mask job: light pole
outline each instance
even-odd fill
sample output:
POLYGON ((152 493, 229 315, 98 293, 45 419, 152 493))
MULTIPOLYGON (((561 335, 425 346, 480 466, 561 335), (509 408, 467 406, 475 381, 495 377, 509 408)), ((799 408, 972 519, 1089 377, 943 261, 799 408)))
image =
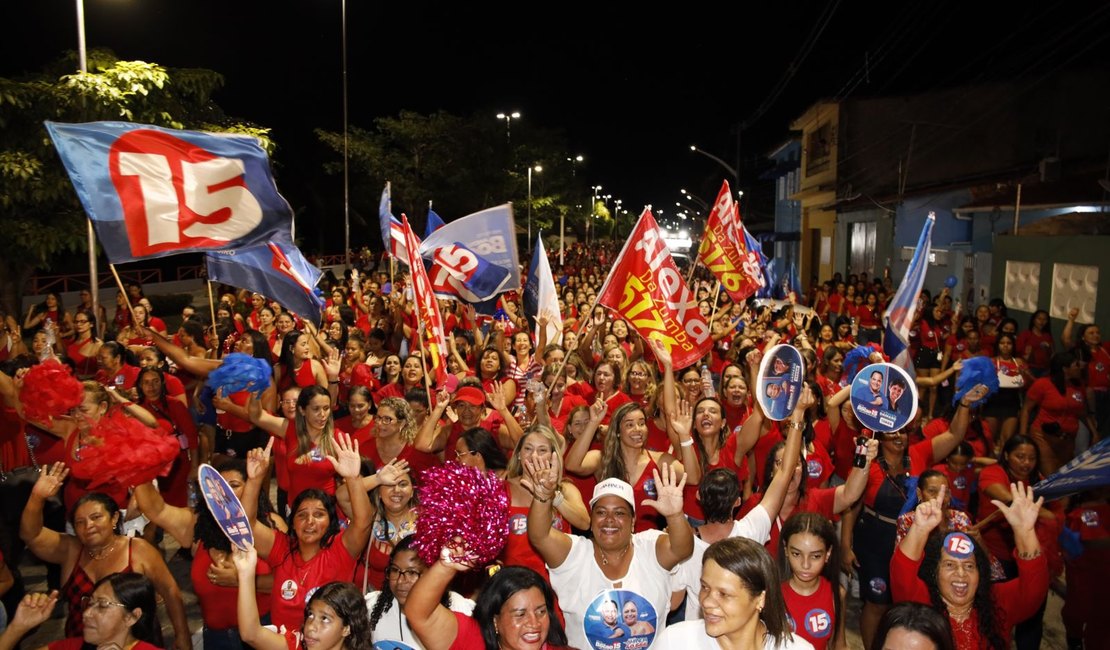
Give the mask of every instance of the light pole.
POLYGON ((697 196, 687 192, 688 191, 684 189, 680 189, 680 193, 686 198, 696 203, 703 209, 707 211, 710 209, 706 201, 697 196))
POLYGON ((342 14, 341 19, 342 39, 342 86, 343 120, 343 155, 344 161, 343 170, 344 192, 344 219, 345 263, 349 269, 351 265, 350 234, 349 205, 349 157, 348 148, 349 144, 348 129, 348 85, 347 62, 347 39, 346 0, 341 0, 342 14))
POLYGON ((532 198, 532 175, 533 171, 540 173, 543 171, 542 165, 529 166, 527 172, 527 186, 528 198, 527 213, 528 235, 528 241, 531 242, 531 220, 532 198))
MULTIPOLYGON (((560 243, 559 252, 560 266, 564 265, 565 231, 565 210, 560 210, 560 243)), ((572 179, 575 175, 575 165, 584 161, 584 156, 580 154, 573 157, 567 157, 567 161, 571 163, 572 169, 572 179)))
MULTIPOLYGON (((98 337, 102 332, 106 324, 102 323, 99 317, 99 301, 98 268, 96 252, 96 237, 92 221, 93 220, 86 218, 87 232, 89 277, 92 312, 97 318, 98 337)), ((78 37, 78 57, 79 69, 82 74, 87 73, 87 60, 83 0, 76 0, 76 6, 78 37)))
MULTIPOLYGON (((590 209, 590 214, 587 220, 587 245, 589 245, 589 230, 590 220, 596 218, 596 204, 599 192, 602 188, 602 186, 598 185, 596 186, 591 186, 593 193, 590 209)), ((595 240, 596 238, 596 225, 594 229, 595 231, 595 240)))
POLYGON ((507 143, 511 143, 511 121, 514 119, 520 119, 521 115, 520 111, 514 111, 510 113, 498 113, 495 117, 499 120, 504 120, 506 124, 506 131, 507 143))
POLYGON ((729 172, 734 182, 734 189, 738 189, 740 182, 739 175, 737 169, 733 167, 717 156, 700 149, 695 145, 690 145, 690 150, 703 155, 711 159, 716 162, 729 172))

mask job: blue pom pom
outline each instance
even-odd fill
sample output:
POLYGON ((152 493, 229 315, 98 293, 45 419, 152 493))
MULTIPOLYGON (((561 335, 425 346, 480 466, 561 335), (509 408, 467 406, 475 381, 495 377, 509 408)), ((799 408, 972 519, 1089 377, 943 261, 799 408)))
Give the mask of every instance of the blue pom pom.
POLYGON ((224 357, 222 365, 208 375, 207 383, 213 390, 220 391, 226 396, 246 390, 258 395, 270 386, 272 370, 265 360, 239 353, 233 353, 224 357))
POLYGON ((946 278, 944 285, 950 289, 954 288, 958 283, 958 279, 955 275, 951 275, 946 278))
POLYGON ((908 497, 899 513, 899 516, 908 512, 913 512, 918 504, 917 491, 919 477, 911 476, 906 479, 905 486, 906 493, 908 497))
POLYGON ((851 384, 857 374, 864 368, 872 363, 869 358, 874 350, 871 346, 863 345, 851 349, 845 356, 843 362, 843 381, 847 384, 851 384))
POLYGON ((956 382, 957 391, 953 399, 953 404, 957 403, 973 388, 977 385, 982 384, 988 388, 987 396, 971 405, 975 408, 985 402, 988 398, 999 390, 999 383, 996 369, 992 360, 986 357, 978 356, 964 360, 956 382))

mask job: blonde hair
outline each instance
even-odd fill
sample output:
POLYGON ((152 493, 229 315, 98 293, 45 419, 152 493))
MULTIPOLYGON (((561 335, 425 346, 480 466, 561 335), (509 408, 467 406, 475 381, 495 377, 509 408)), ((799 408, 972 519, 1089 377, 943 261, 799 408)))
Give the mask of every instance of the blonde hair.
POLYGON ((411 407, 407 401, 402 398, 394 397, 384 398, 377 406, 379 413, 381 408, 389 408, 393 410, 397 418, 401 423, 400 437, 405 444, 410 444, 415 440, 417 433, 417 428, 411 407))
POLYGON ((531 435, 537 435, 543 438, 560 457, 565 449, 565 440, 560 436, 549 426, 540 424, 534 424, 527 429, 518 441, 508 464, 506 472, 506 478, 515 478, 523 475, 523 466, 520 458, 521 450, 526 439, 531 435))

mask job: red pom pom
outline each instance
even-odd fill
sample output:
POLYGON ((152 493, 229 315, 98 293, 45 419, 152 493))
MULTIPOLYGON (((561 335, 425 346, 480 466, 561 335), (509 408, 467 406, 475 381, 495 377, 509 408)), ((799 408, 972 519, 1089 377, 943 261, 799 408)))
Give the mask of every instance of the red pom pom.
POLYGON ((350 386, 362 386, 374 391, 380 386, 373 374, 371 367, 364 363, 358 363, 352 370, 350 380, 350 386))
POLYGON ((49 359, 29 369, 24 377, 20 395, 25 419, 50 425, 54 418, 64 415, 81 404, 85 398, 82 384, 74 377, 66 366, 54 359, 49 359))
POLYGON ((467 556, 455 560, 477 567, 486 565, 497 557, 505 544, 508 534, 508 497, 504 482, 491 472, 486 472, 454 462, 449 462, 443 465, 430 468, 421 473, 420 510, 413 544, 421 558, 430 566, 437 561, 443 548, 457 545, 455 538, 461 538, 463 547, 467 549, 467 556))
POLYGON ((73 474, 78 478, 90 481, 89 487, 93 489, 110 484, 128 487, 148 482, 157 477, 167 475, 180 450, 178 440, 161 428, 153 429, 119 411, 114 411, 100 418, 89 434, 99 441, 81 450, 83 462, 72 465, 73 474))

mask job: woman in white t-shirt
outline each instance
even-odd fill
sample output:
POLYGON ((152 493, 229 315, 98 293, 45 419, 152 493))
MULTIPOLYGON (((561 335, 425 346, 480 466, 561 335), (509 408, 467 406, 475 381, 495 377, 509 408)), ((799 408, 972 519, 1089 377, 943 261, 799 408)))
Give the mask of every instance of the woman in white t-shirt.
POLYGON ((704 554, 699 598, 704 620, 683 622, 666 628, 659 639, 659 647, 692 650, 716 650, 720 648, 762 648, 766 650, 812 650, 812 645, 798 636, 791 634, 780 586, 780 578, 774 561, 763 545, 745 538, 733 537, 713 543, 704 554))

